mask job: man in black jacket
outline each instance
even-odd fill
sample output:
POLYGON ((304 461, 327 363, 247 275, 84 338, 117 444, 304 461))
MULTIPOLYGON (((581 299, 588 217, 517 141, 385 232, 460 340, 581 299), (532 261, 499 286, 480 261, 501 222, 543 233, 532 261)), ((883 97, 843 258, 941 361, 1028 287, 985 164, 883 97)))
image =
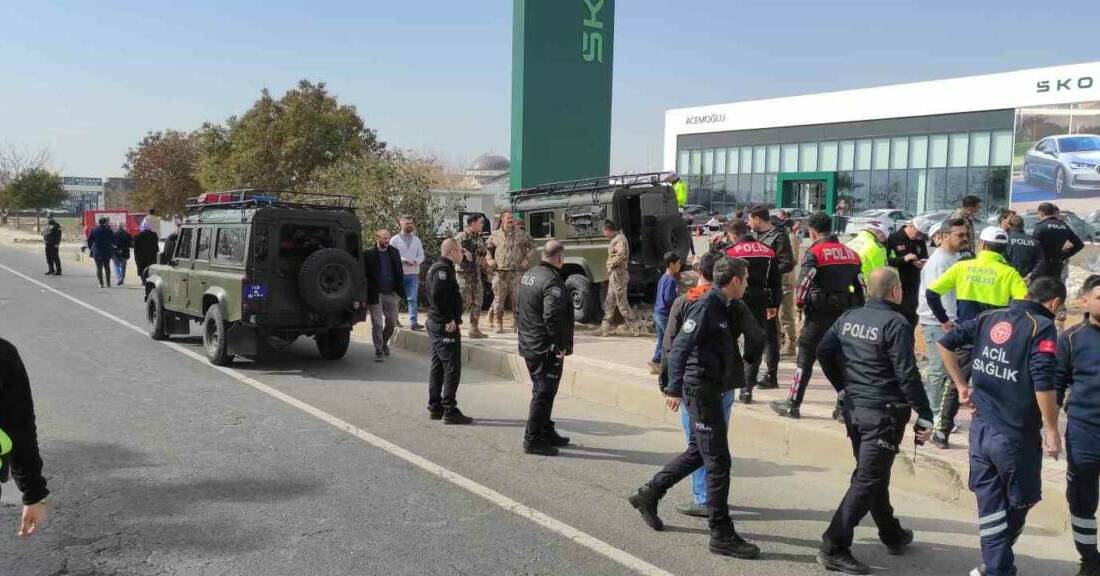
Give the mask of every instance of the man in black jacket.
POLYGON ((533 385, 531 402, 524 440, 524 451, 529 454, 552 456, 558 454, 558 447, 569 444, 569 439, 558 434, 551 418, 553 405, 562 373, 564 357, 572 353, 574 320, 572 305, 559 272, 563 263, 564 245, 556 240, 550 240, 543 247, 541 264, 524 273, 520 281, 516 307, 518 324, 518 348, 526 363, 533 385))
POLYGON ((132 237, 126 229, 125 223, 114 226, 114 232, 113 249, 111 257, 117 281, 117 286, 122 286, 124 283, 127 265, 131 255, 132 237))
POLYGON ((1084 248, 1083 242, 1060 217, 1060 210, 1056 205, 1044 202, 1038 206, 1037 210, 1041 220, 1034 226, 1033 235, 1041 247, 1042 257, 1032 272, 1030 277, 1051 276, 1061 281, 1064 264, 1077 253, 1084 248))
MULTIPOLYGON (((727 256, 745 259, 749 267, 748 285, 743 300, 751 311, 757 324, 765 328, 768 362, 774 361, 775 365, 768 365, 764 384, 764 388, 777 388, 778 353, 779 345, 777 316, 782 300, 782 275, 778 261, 777 253, 765 244, 749 236, 749 227, 738 219, 730 223, 729 234, 732 244, 726 251, 727 256)), ((760 362, 746 365, 745 386, 742 390, 739 397, 742 403, 751 404, 753 399, 753 390, 757 385, 760 362)))
POLYGON ((159 239, 157 233, 153 231, 147 222, 143 222, 140 231, 135 237, 133 243, 133 251, 135 263, 139 277, 144 281, 147 274, 147 268, 156 262, 159 249, 159 239))
POLYGON ((463 301, 456 276, 455 264, 463 259, 463 250, 458 241, 448 237, 441 245, 441 257, 430 269, 427 276, 430 309, 427 326, 431 355, 428 410, 431 420, 443 420, 444 424, 468 424, 473 421, 458 409, 456 396, 461 374, 461 338, 459 327, 462 321, 463 301))
MULTIPOLYGON (((766 246, 774 252, 774 265, 780 277, 794 270, 796 264, 789 230, 784 226, 776 226, 772 224, 769 210, 763 206, 758 206, 749 211, 749 224, 754 231, 758 241, 766 246)), ((778 387, 779 342, 778 337, 778 313, 766 319, 764 328, 768 336, 768 346, 765 352, 765 372, 760 382, 753 384, 762 389, 774 389, 778 387)), ((779 298, 781 304, 782 293, 779 298)))
POLYGON ((47 214, 47 228, 42 234, 45 246, 45 252, 48 268, 46 275, 62 275, 62 270, 59 254, 59 247, 62 237, 62 228, 52 214, 47 214))
POLYGON ((917 310, 919 303, 920 272, 929 257, 925 240, 919 229, 911 221, 906 223, 898 230, 888 236, 885 245, 887 252, 888 264, 896 269, 899 274, 903 292, 901 305, 902 313, 910 323, 911 329, 915 331, 918 321, 917 310))
POLYGON ((682 401, 691 422, 692 435, 686 451, 673 460, 629 498, 630 504, 640 512, 644 521, 654 530, 662 531, 664 526, 658 514, 658 502, 672 486, 704 465, 707 471, 707 505, 709 513, 710 540, 709 547, 712 553, 752 559, 759 555, 759 548, 738 535, 729 514, 728 501, 731 459, 728 446, 727 427, 721 404, 721 397, 730 377, 744 377, 728 372, 733 363, 729 361, 737 345, 731 330, 730 301, 739 299, 745 291, 748 269, 745 260, 724 258, 716 263, 713 271, 714 285, 707 294, 691 306, 670 353, 666 404, 674 411, 679 410, 682 401))
POLYGON ((918 414, 915 431, 919 443, 931 438, 933 414, 916 365, 913 335, 900 306, 904 295, 898 273, 893 268, 879 268, 872 272, 868 285, 869 300, 865 306, 843 313, 825 334, 818 349, 818 358, 827 377, 839 393, 845 393, 844 418, 857 462, 850 486, 824 535, 817 560, 826 569, 852 574, 869 574, 869 568, 851 555, 850 548, 855 528, 869 511, 878 527, 879 537, 891 554, 901 554, 914 537, 911 530, 903 529, 895 516, 889 498, 890 471, 913 410, 918 414))
POLYGON ((23 509, 21 526, 18 535, 31 536, 42 526, 46 519, 45 499, 49 493, 46 481, 42 474, 43 465, 39 452, 33 403, 28 376, 17 349, 9 342, 0 337, 0 429, 10 437, 12 448, 10 455, 0 460, 0 481, 6 480, 9 470, 22 494, 23 509))
POLYGON ((364 265, 367 284, 367 300, 371 319, 372 337, 375 350, 375 362, 382 362, 384 357, 390 355, 389 342, 397 325, 399 302, 405 297, 403 285, 403 270, 400 252, 390 244, 391 235, 387 229, 380 229, 375 234, 376 245, 364 252, 364 265))
POLYGON ((1002 227, 1008 235, 1008 244, 1004 253, 1005 258, 1009 265, 1016 269, 1026 281, 1030 280, 1030 275, 1037 265, 1042 257, 1042 253, 1038 241, 1032 236, 1025 232, 1023 218, 1014 212, 1005 217, 1002 223, 1002 227))

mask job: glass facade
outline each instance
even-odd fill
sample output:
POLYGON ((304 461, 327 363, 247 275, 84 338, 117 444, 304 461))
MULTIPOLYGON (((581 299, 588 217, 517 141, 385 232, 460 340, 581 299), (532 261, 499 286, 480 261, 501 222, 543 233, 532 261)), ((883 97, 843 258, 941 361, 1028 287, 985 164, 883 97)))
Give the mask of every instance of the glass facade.
POLYGON ((777 174, 799 172, 836 172, 836 200, 846 199, 853 212, 873 208, 897 208, 916 213, 957 207, 962 197, 972 194, 982 198, 987 210, 1007 206, 1013 150, 1013 110, 962 114, 678 136, 677 168, 682 177, 686 172, 692 204, 701 204, 715 210, 727 211, 758 203, 774 204, 777 174))

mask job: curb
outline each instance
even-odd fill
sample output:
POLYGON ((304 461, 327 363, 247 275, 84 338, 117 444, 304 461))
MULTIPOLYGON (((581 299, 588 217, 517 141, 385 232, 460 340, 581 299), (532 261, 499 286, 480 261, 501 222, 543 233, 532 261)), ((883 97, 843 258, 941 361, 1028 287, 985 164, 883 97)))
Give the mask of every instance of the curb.
MULTIPOLYGON (((801 463, 850 473, 853 462, 850 442, 843 431, 830 420, 792 420, 775 417, 762 405, 739 405, 735 416, 737 433, 801 463)), ((629 367, 613 368, 609 363, 574 356, 567 358, 559 389, 561 393, 668 424, 679 425, 679 415, 665 408, 661 393, 642 370, 629 367)), ((961 506, 976 513, 976 504, 967 487, 968 467, 936 457, 930 449, 919 450, 915 459, 913 450, 903 448, 896 459, 892 473, 891 485, 907 491, 961 506)), ((465 365, 529 387, 530 381, 523 358, 517 354, 463 341, 461 362, 465 365)), ((1027 525, 1058 533, 1067 532, 1069 524, 1069 513, 1063 497, 1065 486, 1043 479, 1044 499, 1029 512, 1027 525)), ((408 351, 426 355, 429 349, 427 334, 398 328, 391 344, 408 351)))

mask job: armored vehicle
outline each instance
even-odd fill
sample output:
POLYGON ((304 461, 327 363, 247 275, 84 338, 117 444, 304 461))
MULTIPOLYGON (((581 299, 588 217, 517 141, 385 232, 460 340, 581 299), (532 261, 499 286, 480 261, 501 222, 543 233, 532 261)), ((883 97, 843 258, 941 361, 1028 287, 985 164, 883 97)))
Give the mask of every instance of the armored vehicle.
MULTIPOLYGON (((672 187, 664 182, 662 173, 641 174, 596 178, 549 184, 510 192, 511 209, 525 221, 526 229, 539 247, 552 237, 563 241, 566 247, 563 274, 572 299, 576 320, 587 324, 600 321, 607 280, 606 268, 608 241, 601 232, 605 218, 617 223, 629 241, 630 254, 628 291, 632 298, 650 300, 655 296, 656 285, 663 271, 663 255, 671 250, 686 259, 692 239, 678 208, 672 187)), ((532 264, 538 261, 537 252, 532 254, 532 264)))
POLYGON ((148 330, 153 340, 189 334, 191 321, 199 323, 206 353, 212 364, 229 364, 235 356, 260 356, 267 347, 291 342, 301 336, 313 337, 322 357, 333 360, 343 357, 348 347, 352 325, 365 320, 367 310, 361 227, 349 197, 304 194, 252 189, 210 194, 192 200, 174 239, 168 241, 162 263, 151 266, 144 282, 148 330))

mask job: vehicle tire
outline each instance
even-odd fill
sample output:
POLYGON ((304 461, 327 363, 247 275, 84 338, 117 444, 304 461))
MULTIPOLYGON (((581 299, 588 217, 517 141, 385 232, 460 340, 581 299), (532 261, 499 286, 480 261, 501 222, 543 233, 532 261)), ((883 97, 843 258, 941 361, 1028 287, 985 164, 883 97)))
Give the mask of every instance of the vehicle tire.
POLYGON ((311 309, 325 313, 337 312, 350 308, 354 299, 363 292, 364 275, 356 259, 344 250, 333 248, 326 248, 315 251, 302 263, 298 278, 299 290, 302 298, 311 309))
POLYGON ((1060 166, 1056 168, 1054 183, 1054 191, 1057 196, 1061 196, 1071 190, 1066 180, 1066 175, 1064 169, 1060 166))
POLYGON ((599 291, 598 287, 593 285, 584 274, 571 274, 565 282, 574 310, 574 318, 576 322, 585 323, 594 323, 599 320, 600 306, 599 291))
POLYGON ((1032 169, 1029 163, 1025 162, 1023 166, 1023 171, 1025 183, 1029 185, 1035 185, 1035 179, 1032 174, 1032 169))
POLYGON ((349 347, 351 330, 346 328, 344 329, 335 329, 324 332, 319 332, 315 337, 316 342, 320 355, 327 360, 337 360, 344 357, 349 347))
POLYGON ((149 336, 154 340, 164 340, 168 339, 166 328, 165 311, 161 301, 161 297, 158 290, 154 288, 149 294, 146 300, 146 315, 147 319, 149 336))
POLYGON ((664 253, 670 251, 679 255, 682 259, 686 259, 690 251, 692 244, 692 238, 687 226, 679 217, 668 217, 661 224, 658 234, 658 244, 660 248, 660 257, 663 257, 664 253))
POLYGON ((219 304, 214 304, 208 307, 203 323, 202 335, 204 348, 208 358, 213 365, 224 366, 232 363, 232 357, 228 352, 227 331, 226 320, 219 304))

